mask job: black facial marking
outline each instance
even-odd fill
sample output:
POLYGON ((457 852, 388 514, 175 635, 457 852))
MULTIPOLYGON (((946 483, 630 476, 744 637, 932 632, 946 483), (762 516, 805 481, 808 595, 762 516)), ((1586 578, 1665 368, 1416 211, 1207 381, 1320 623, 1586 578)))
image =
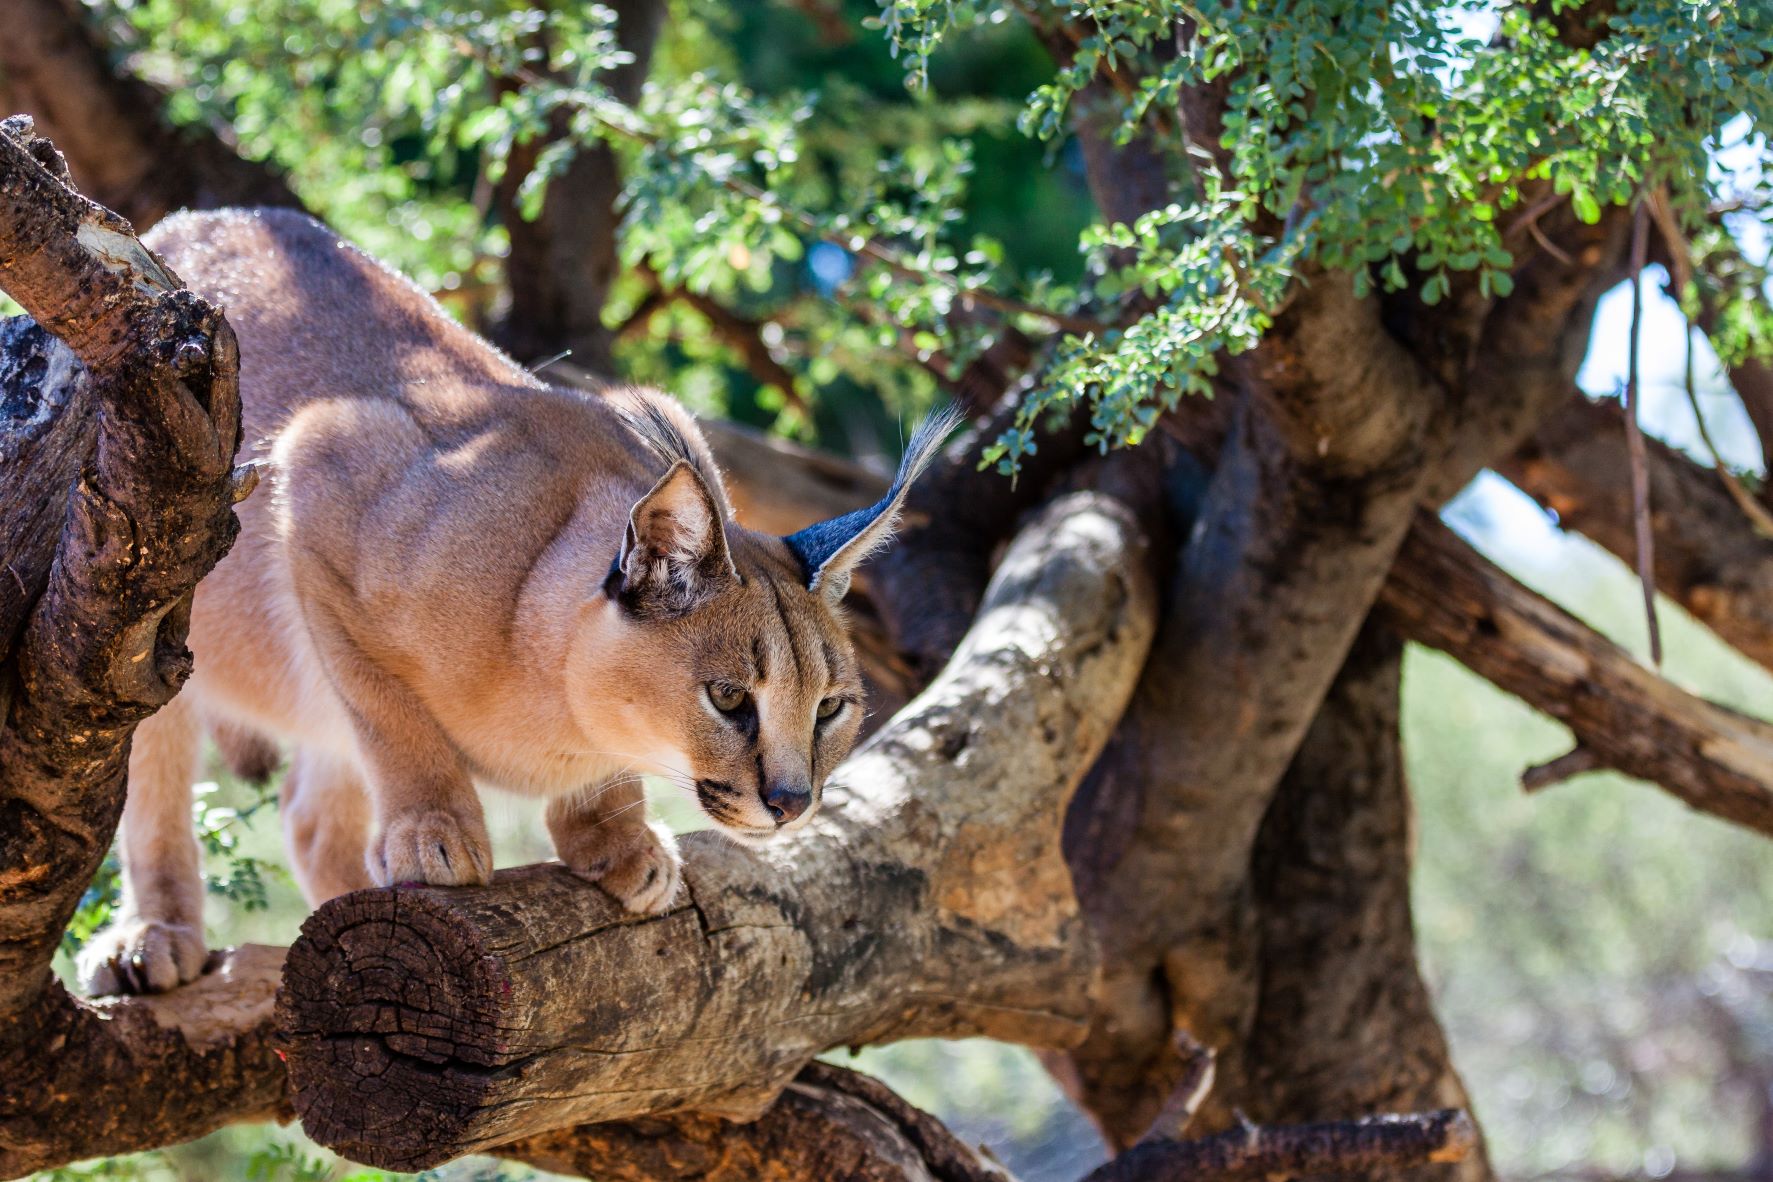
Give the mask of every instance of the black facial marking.
POLYGON ((777 600, 778 612, 782 621, 783 628, 787 636, 790 653, 795 666, 797 681, 805 682, 807 675, 801 652, 801 646, 792 622, 786 612, 782 607, 780 593, 778 592, 777 600))

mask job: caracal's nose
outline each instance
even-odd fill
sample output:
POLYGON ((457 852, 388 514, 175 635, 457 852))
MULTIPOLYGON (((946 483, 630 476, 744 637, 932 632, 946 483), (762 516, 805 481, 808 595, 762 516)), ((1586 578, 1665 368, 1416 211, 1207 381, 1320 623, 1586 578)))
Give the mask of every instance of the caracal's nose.
POLYGON ((801 816, 811 807, 812 793, 809 786, 787 783, 771 783, 763 792, 762 801, 777 825, 781 826, 789 823, 801 816))

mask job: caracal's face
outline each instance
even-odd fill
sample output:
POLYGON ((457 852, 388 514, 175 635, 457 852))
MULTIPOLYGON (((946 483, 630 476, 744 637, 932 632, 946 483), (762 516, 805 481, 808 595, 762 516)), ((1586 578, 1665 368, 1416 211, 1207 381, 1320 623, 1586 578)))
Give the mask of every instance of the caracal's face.
MULTIPOLYGON (((744 842, 764 843, 804 827, 817 809, 827 775, 852 750, 863 716, 863 689, 853 647, 841 620, 822 594, 807 589, 805 572, 780 539, 731 528, 731 556, 739 578, 688 613, 669 619, 628 621, 622 629, 622 679, 632 742, 650 753, 651 770, 674 780, 724 832, 744 842)), ((583 711, 595 727, 596 705, 588 702, 583 711)))

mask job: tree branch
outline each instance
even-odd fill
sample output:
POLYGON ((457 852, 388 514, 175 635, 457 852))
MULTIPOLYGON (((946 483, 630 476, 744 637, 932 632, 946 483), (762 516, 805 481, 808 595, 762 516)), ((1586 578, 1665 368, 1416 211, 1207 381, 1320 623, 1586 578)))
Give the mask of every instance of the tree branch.
POLYGON ((809 1179, 843 1179, 847 1182, 1014 1182, 1002 1168, 959 1140, 937 1119, 913 1107, 875 1079, 817 1061, 803 1068, 771 1107, 753 1123, 735 1124, 707 1115, 683 1114, 636 1122, 584 1125, 532 1137, 496 1148, 497 1155, 551 1171, 612 1182, 805 1182, 809 1179))
POLYGON ((1600 764, 1660 785, 1696 809, 1773 837, 1773 726, 1686 693, 1639 664, 1630 654, 1476 554, 1441 523, 1425 515, 1418 517, 1381 599, 1390 620, 1409 638, 1444 650, 1480 675, 1563 723, 1600 764))
POLYGON ((99 203, 121 214, 142 231, 173 209, 244 205, 300 207, 283 178, 269 165, 244 160, 210 128, 175 128, 164 119, 164 97, 157 89, 112 65, 114 56, 77 0, 8 0, 5 37, 0 37, 0 110, 33 114, 41 134, 57 143, 68 159, 76 182, 99 203))
MULTIPOLYGON (((1718 475, 1657 440, 1646 439, 1646 457, 1654 514, 1657 587, 1746 656, 1773 669, 1773 540, 1762 536, 1740 509, 1718 475)), ((1635 550, 1623 415, 1616 402, 1592 403, 1577 391, 1520 450, 1494 464, 1497 471, 1558 516, 1559 525, 1582 533, 1629 565, 1635 550)))
POLYGON ((1431 1113, 1269 1128, 1248 1125, 1195 1141, 1142 1143, 1090 1174, 1084 1182, 1183 1182, 1339 1174, 1365 1170, 1390 1171, 1421 1164, 1458 1162, 1477 1144, 1476 1129, 1463 1110, 1445 1110, 1431 1113))

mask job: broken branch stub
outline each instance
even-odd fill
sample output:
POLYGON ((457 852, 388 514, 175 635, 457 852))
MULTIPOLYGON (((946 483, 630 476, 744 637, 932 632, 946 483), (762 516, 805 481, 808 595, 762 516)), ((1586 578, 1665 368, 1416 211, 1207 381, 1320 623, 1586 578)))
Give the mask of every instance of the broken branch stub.
POLYGON ((813 1056, 831 1047, 917 1036, 984 1036, 1048 1047, 1074 1044, 1088 1028, 1096 955, 1059 847, 1064 807, 1120 717, 1155 630, 1155 596, 1143 537, 1122 504, 1089 492, 1063 498, 1037 517, 1006 552, 971 631, 940 678, 836 772, 816 822, 794 843, 752 853, 711 832, 686 837, 685 896, 660 917, 635 918, 557 865, 502 872, 489 887, 366 890, 331 901, 309 919, 290 955, 277 1012, 299 1113, 310 1136, 354 1159, 386 1168, 419 1169, 526 1135, 577 1124, 691 1109, 754 1117, 813 1056))

